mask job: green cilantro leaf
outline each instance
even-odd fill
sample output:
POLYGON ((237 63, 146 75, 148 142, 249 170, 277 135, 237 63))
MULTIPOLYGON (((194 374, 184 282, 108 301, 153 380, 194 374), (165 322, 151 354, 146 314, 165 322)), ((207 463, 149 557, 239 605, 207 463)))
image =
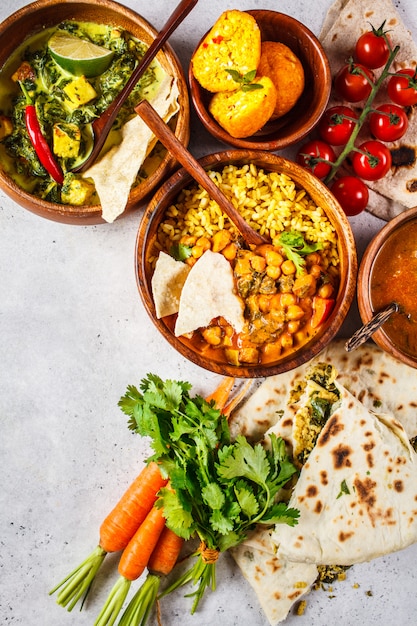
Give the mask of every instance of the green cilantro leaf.
POLYGON ((296 268, 296 274, 298 275, 304 272, 305 262, 304 256, 312 252, 319 250, 323 247, 321 243, 311 244, 307 244, 302 234, 296 231, 286 231, 280 234, 279 241, 280 246, 283 248, 287 258, 293 262, 296 268))
POLYGON ((172 245, 169 251, 170 256, 172 256, 175 260, 180 261, 186 261, 192 254, 192 248, 180 243, 172 245))

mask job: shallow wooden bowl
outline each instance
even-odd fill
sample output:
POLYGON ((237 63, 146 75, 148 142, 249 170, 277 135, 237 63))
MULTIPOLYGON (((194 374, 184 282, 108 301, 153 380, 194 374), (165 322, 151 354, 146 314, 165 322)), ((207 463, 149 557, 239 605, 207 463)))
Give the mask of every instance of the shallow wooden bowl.
POLYGON ((195 350, 191 344, 182 338, 177 338, 163 319, 156 318, 151 285, 152 270, 148 260, 152 250, 158 226, 166 210, 175 200, 182 189, 194 182, 192 177, 182 168, 171 176, 152 198, 146 209, 137 233, 135 258, 137 286, 144 305, 150 317, 164 338, 183 356, 203 368, 220 374, 244 378, 264 377, 290 370, 308 361, 316 355, 334 338, 341 326, 349 310, 355 293, 357 268, 357 259, 354 238, 348 221, 341 207, 325 185, 314 176, 298 165, 277 155, 264 151, 230 150, 209 155, 198 160, 205 169, 220 170, 227 164, 242 165, 248 163, 253 163, 266 171, 282 172, 289 175, 298 186, 304 187, 313 200, 324 209, 335 228, 338 236, 341 273, 340 287, 333 312, 319 333, 314 336, 310 342, 291 355, 266 365, 233 366, 220 361, 211 360, 195 350))
MULTIPOLYGON (((366 323, 378 312, 373 309, 371 283, 373 267, 377 256, 383 246, 389 246, 391 236, 401 227, 408 223, 417 222, 417 206, 405 211, 388 222, 373 238, 366 249, 359 268, 358 277, 357 297, 360 316, 363 322, 366 323)), ((380 329, 373 334, 372 339, 384 350, 395 358, 412 367, 417 369, 417 357, 411 355, 405 352, 397 346, 384 330, 389 323, 387 322, 380 329)))
POLYGON ((285 14, 268 10, 248 10, 260 26, 262 41, 278 41, 288 46, 301 61, 305 72, 305 87, 303 93, 293 109, 284 116, 268 123, 256 134, 250 137, 241 139, 234 138, 221 127, 209 113, 208 106, 212 94, 202 88, 193 75, 191 64, 188 73, 191 98, 199 119, 208 131, 221 142, 238 148, 274 151, 281 150, 303 139, 317 124, 327 105, 331 90, 331 73, 328 59, 318 39, 304 24, 285 14))
MULTIPOLYGON (((157 35, 157 31, 143 18, 131 9, 111 0, 97 0, 93 2, 82 2, 71 0, 38 0, 11 14, 0 26, 0 66, 1 68, 13 52, 26 38, 46 28, 52 27, 65 20, 89 21, 120 26, 149 46, 157 35)), ((62 223, 87 225, 104 223, 101 214, 101 205, 72 206, 46 202, 20 189, 9 176, 0 161, 0 187, 19 205, 40 216, 62 223)), ((184 146, 189 144, 189 100, 186 79, 179 61, 171 46, 167 43, 157 57, 164 69, 171 75, 178 79, 180 108, 176 121, 175 134, 184 146)), ((174 169, 176 161, 168 152, 157 170, 145 181, 131 191, 124 214, 143 205, 155 189, 174 169)))

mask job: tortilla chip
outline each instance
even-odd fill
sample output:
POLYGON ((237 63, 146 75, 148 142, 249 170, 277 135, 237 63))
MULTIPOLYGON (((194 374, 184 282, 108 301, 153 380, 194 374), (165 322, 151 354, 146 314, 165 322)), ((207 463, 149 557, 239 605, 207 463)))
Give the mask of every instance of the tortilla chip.
MULTIPOLYGON (((123 126, 121 130, 122 139, 120 143, 112 148, 98 161, 82 175, 86 178, 93 178, 102 208, 102 218, 111 224, 125 209, 132 185, 145 159, 152 150, 156 143, 154 135, 143 120, 136 115, 123 126)), ((174 116, 179 109, 178 100, 179 92, 176 80, 166 74, 155 97, 150 100, 153 107, 166 122, 174 116)))
POLYGON ((176 260, 165 252, 161 251, 157 260, 151 282, 153 296, 156 312, 156 317, 159 318, 174 314, 178 312, 181 292, 187 277, 191 268, 185 263, 176 260))
MULTIPOLYGON (((371 24, 376 28, 380 27, 384 21, 393 45, 399 45, 400 49, 391 68, 391 72, 406 67, 416 68, 417 62, 417 47, 410 32, 404 24, 391 0, 380 0, 373 2, 366 0, 336 0, 329 10, 320 35, 320 39, 327 54, 331 65, 332 75, 336 74, 339 69, 353 53, 356 41, 363 32, 369 30, 371 24)), ((371 192, 367 210, 381 219, 388 220, 405 210, 417 205, 417 112, 414 107, 409 110, 409 127, 402 139, 387 144, 392 152, 394 165, 385 177, 377 181, 366 181, 371 192)), ((386 91, 387 80, 378 93, 373 104, 374 108, 383 103, 389 101, 386 91)), ((372 138, 365 125, 361 131, 361 142, 372 138)), ((328 106, 347 104, 333 95, 328 106)), ((345 163, 339 174, 352 174, 351 166, 345 163)), ((382 68, 374 71, 377 77, 381 73, 382 68)))
POLYGON ((226 319, 236 332, 241 332, 244 325, 243 308, 243 301, 236 295, 232 267, 222 254, 207 250, 191 269, 183 288, 181 295, 178 316, 175 328, 175 336, 182 336, 199 328, 208 326, 212 319, 220 316, 226 319))
POLYGON ((252 587, 256 594, 260 604, 271 626, 275 626, 286 618, 292 606, 309 592, 318 575, 317 565, 312 564, 298 563, 279 558, 274 552, 270 538, 270 531, 260 528, 249 536, 245 542, 228 550, 239 567, 244 577, 252 587))
POLYGON ((293 529, 284 524, 276 526, 271 537, 278 550, 278 557, 304 563, 349 565, 370 560, 402 549, 417 541, 416 481, 417 457, 400 423, 391 416, 375 414, 368 410, 346 389, 337 384, 341 397, 341 403, 325 424, 301 472, 288 505, 301 511, 298 523, 293 529))

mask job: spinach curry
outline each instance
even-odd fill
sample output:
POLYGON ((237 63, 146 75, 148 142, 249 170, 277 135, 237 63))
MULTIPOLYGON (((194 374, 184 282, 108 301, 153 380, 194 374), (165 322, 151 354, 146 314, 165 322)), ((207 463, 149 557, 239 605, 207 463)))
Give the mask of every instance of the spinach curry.
MULTIPOLYGON (((46 30, 28 39, 19 47, 0 72, 0 158, 4 169, 17 185, 26 191, 53 203, 80 205, 100 203, 92 180, 70 172, 88 156, 92 146, 91 122, 106 109, 126 83, 136 65, 146 52, 147 46, 121 28, 87 22, 65 21, 56 28, 46 30), (112 60, 107 70, 95 77, 75 76, 61 68, 52 57, 48 47, 48 40, 58 29, 91 42, 113 52, 112 60), (28 135, 25 120, 27 101, 24 91, 28 92, 34 105, 42 132, 64 174, 64 185, 57 184, 41 164, 28 135), (83 97, 75 99, 71 97, 75 92, 83 97), (25 90, 19 87, 20 80, 25 90)), ((120 142, 120 129, 134 114, 134 105, 143 97, 151 98, 157 91, 164 72, 158 62, 154 60, 129 96, 114 124, 103 151, 120 142)), ((158 144, 139 172, 135 184, 139 183, 153 171, 163 157, 164 149, 158 144)))

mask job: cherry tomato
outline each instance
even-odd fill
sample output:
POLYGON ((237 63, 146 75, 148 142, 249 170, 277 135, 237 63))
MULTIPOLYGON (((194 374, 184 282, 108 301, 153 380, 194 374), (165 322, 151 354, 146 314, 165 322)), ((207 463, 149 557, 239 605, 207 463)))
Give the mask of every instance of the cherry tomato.
POLYGON ((385 176, 391 167, 392 159, 391 153, 387 146, 379 141, 371 140, 363 143, 358 147, 359 151, 355 152, 352 159, 352 166, 357 176, 366 180, 375 181, 385 176))
POLYGON ((395 104, 383 104, 376 109, 371 115, 369 119, 369 125, 371 132, 375 138, 381 141, 389 142, 396 141, 404 135, 408 127, 408 118, 403 108, 395 104))
POLYGON ((347 216, 356 216, 365 209, 368 203, 369 197, 369 192, 365 183, 361 180, 353 176, 343 176, 334 182, 330 189, 342 207, 347 216))
POLYGON ((389 79, 387 86, 388 97, 395 103, 401 106, 411 106, 417 103, 417 70, 409 68, 399 70, 396 74, 389 79))
POLYGON ((345 100, 352 103, 367 99, 371 91, 374 77, 373 72, 361 64, 351 62, 341 67, 334 80, 334 87, 339 96, 345 100))
POLYGON ((318 127, 318 131, 323 141, 335 146, 345 145, 349 139, 355 127, 358 116, 352 109, 346 106, 335 106, 328 109, 324 114, 321 119, 318 127))
POLYGON ((319 178, 325 178, 331 169, 331 164, 336 160, 336 156, 331 146, 324 142, 319 140, 312 140, 303 145, 297 153, 296 162, 315 174, 319 178))
POLYGON ((387 41, 384 35, 383 26, 383 25, 378 29, 371 28, 373 29, 364 33, 360 36, 356 43, 355 50, 355 57, 358 62, 369 68, 375 69, 384 66, 387 62, 389 57, 390 51, 387 41))

